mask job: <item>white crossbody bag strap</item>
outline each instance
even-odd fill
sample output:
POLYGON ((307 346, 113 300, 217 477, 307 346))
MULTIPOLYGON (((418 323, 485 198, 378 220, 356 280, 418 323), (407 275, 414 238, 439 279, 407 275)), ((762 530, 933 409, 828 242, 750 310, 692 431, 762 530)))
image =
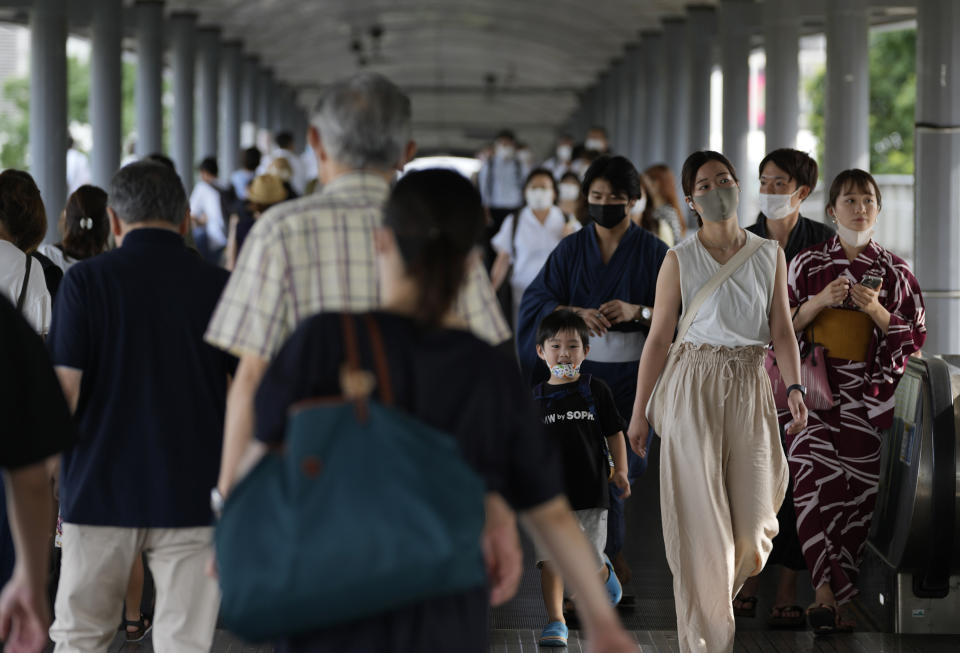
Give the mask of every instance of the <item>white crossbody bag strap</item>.
POLYGON ((682 314, 675 342, 681 342, 702 304, 739 268, 764 244, 765 239, 758 237, 753 239, 748 239, 742 248, 727 262, 722 266, 716 272, 696 294, 690 304, 682 314))

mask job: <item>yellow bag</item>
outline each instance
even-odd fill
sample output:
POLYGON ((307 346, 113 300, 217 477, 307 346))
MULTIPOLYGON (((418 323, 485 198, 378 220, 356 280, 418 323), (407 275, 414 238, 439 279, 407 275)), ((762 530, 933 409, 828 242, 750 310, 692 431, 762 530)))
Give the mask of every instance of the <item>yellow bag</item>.
POLYGON ((865 362, 868 355, 875 324, 870 316, 860 310, 836 308, 826 308, 820 312, 814 320, 805 330, 807 342, 821 344, 825 348, 827 357, 848 360, 856 362, 865 362))

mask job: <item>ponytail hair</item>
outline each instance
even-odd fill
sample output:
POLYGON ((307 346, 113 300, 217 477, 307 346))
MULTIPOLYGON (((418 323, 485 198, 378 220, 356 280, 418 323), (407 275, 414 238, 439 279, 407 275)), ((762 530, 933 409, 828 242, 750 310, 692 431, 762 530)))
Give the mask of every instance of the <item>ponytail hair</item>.
POLYGON ((71 194, 64 209, 63 224, 63 235, 61 247, 65 255, 76 260, 86 259, 102 252, 106 245, 109 234, 109 222, 107 214, 107 193, 101 188, 91 185, 83 185, 71 194))
POLYGON ((438 326, 454 303, 466 276, 466 262, 473 249, 478 245, 484 224, 484 215, 479 193, 469 180, 452 170, 431 169, 407 173, 396 185, 386 203, 384 225, 393 231, 408 275, 414 280, 419 292, 415 318, 429 326, 438 326))

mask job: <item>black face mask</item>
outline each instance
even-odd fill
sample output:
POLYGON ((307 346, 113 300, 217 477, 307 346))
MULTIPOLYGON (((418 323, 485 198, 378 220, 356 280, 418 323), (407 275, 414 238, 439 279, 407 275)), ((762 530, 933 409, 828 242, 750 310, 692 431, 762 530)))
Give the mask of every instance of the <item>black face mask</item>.
POLYGON ((625 204, 600 204, 588 203, 588 213, 589 217, 602 227, 610 229, 616 226, 624 220, 627 216, 625 204))

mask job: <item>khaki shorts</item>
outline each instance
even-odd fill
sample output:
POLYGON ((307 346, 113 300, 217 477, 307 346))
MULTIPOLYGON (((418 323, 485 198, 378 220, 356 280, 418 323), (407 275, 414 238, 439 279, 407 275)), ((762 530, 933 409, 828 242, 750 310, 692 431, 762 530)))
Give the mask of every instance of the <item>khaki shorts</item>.
MULTIPOLYGON (((573 511, 574 516, 595 554, 595 565, 597 569, 602 569, 604 565, 604 552, 607 536, 607 508, 594 508, 573 511)), ((536 558, 539 564, 549 559, 549 554, 538 546, 535 546, 536 558)))

